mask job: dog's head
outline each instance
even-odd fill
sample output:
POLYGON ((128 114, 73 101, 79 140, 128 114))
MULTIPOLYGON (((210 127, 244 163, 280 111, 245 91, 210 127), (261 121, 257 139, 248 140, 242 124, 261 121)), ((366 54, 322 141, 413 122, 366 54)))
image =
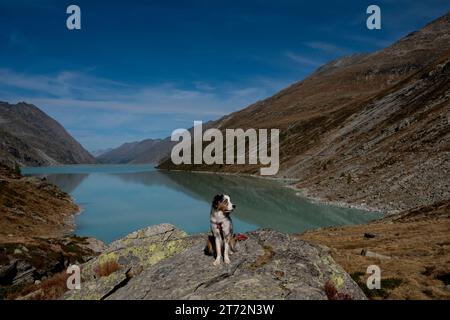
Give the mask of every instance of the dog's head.
POLYGON ((212 203, 213 208, 228 213, 234 210, 237 207, 231 201, 231 199, 229 195, 220 194, 215 196, 212 203))

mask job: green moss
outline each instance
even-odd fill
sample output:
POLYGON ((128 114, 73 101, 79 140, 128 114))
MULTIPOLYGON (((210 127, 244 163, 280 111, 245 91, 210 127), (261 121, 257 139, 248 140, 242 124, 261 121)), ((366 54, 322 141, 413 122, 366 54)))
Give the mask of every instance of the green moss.
POLYGON ((350 184, 352 182, 352 178, 350 173, 348 173, 347 178, 347 184, 350 184))
POLYGON ((154 264, 181 251, 186 248, 185 242, 181 240, 173 240, 175 241, 170 241, 165 244, 159 243, 154 243, 147 246, 139 246, 131 247, 126 249, 124 255, 126 255, 130 253, 134 256, 138 257, 144 266, 149 266, 154 264))
POLYGON ((118 258, 117 254, 113 252, 108 252, 110 253, 105 253, 101 254, 98 258, 98 264, 102 264, 107 262, 110 261, 117 261, 118 259, 118 258))
POLYGON ((344 285, 344 281, 343 277, 337 274, 333 274, 330 278, 330 280, 338 290, 340 288, 344 285))

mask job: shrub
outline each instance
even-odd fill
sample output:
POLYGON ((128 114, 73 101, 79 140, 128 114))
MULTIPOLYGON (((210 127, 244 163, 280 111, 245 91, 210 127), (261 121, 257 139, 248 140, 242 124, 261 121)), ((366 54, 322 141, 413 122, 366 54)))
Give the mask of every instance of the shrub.
POLYGON ((120 266, 117 261, 113 260, 106 260, 108 261, 101 262, 94 268, 94 272, 100 277, 106 277, 115 272, 119 270, 120 270, 120 266))
POLYGON ((67 280, 69 276, 65 271, 52 275, 48 278, 39 284, 32 284, 27 286, 15 287, 9 289, 5 298, 11 300, 15 299, 29 295, 28 298, 32 300, 54 300, 60 297, 68 290, 67 285, 67 280))
POLYGON ((333 283, 329 281, 328 280, 325 284, 324 289, 328 299, 331 300, 353 300, 352 296, 346 293, 338 292, 338 291, 333 283))
POLYGON ((67 280, 69 276, 65 270, 61 272, 56 274, 43 281, 39 286, 42 290, 42 293, 39 298, 41 300, 53 300, 58 298, 64 294, 68 290, 67 285, 67 280))

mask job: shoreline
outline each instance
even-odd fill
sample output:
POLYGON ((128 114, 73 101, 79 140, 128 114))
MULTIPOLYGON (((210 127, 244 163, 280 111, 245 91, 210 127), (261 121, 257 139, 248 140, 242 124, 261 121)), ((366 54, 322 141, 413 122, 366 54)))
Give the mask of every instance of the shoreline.
POLYGON ((70 198, 70 202, 76 206, 77 208, 76 212, 67 217, 66 218, 64 222, 68 229, 67 232, 63 233, 63 236, 78 236, 75 232, 77 225, 75 221, 76 216, 80 215, 86 210, 77 203, 75 198, 73 198, 69 193, 70 198))
MULTIPOLYGON (((300 179, 296 178, 279 177, 263 176, 255 174, 240 173, 222 172, 202 170, 165 169, 159 168, 154 164, 131 164, 131 166, 141 167, 151 167, 157 171, 170 172, 178 172, 202 174, 211 174, 231 176, 255 178, 282 182, 284 187, 291 189, 299 193, 297 195, 313 203, 328 205, 344 208, 348 208, 371 212, 375 212, 380 213, 384 216, 390 216, 402 212, 399 210, 390 210, 385 208, 371 207, 361 203, 355 203, 344 201, 339 201, 329 200, 323 197, 317 195, 311 194, 311 191, 306 188, 299 188, 292 182, 300 182, 300 179)), ((81 166, 102 166, 119 167, 130 164, 81 164, 81 166)), ((80 166, 78 165, 68 164, 70 165, 59 165, 55 167, 61 167, 61 168, 73 166, 80 166)), ((84 209, 80 208, 79 212, 75 213, 74 216, 82 213, 84 209)), ((23 167, 26 168, 42 168, 40 167, 23 167)), ((78 206, 78 205, 73 198, 73 203, 78 206)))
MULTIPOLYGON (((378 299, 398 298, 405 299, 421 299, 429 297, 444 299, 448 297, 445 287, 439 280, 441 276, 447 274, 446 263, 448 259, 448 253, 429 249, 443 246, 448 238, 446 229, 448 218, 444 215, 448 207, 442 206, 429 209, 434 211, 420 210, 416 213, 385 214, 382 210, 383 216, 375 220, 352 225, 321 227, 289 235, 316 245, 322 245, 328 247, 333 258, 360 286, 365 283, 364 276, 367 265, 376 263, 383 269, 383 281, 394 281, 397 285, 379 295, 371 296, 369 291, 367 295, 371 298, 378 299), (364 255, 364 251, 378 254, 388 258, 379 259, 364 255), (423 272, 429 266, 435 267, 428 275, 423 272), (430 287, 434 287, 433 292, 423 293, 430 287), (445 211, 437 215, 433 214, 435 210, 445 211), (366 238, 365 234, 371 234, 374 240, 366 238), (423 242, 423 236, 429 236, 429 241, 423 242), (408 281, 412 277, 415 282, 408 281)), ((100 248, 95 241, 77 239, 75 217, 85 211, 72 195, 66 193, 67 199, 71 205, 67 206, 67 202, 59 212, 64 214, 65 220, 60 225, 60 235, 56 236, 58 245, 63 249, 68 259, 72 259, 70 253, 65 249, 69 241, 82 250, 92 249, 91 245, 100 248), (64 236, 73 236, 73 239, 65 239, 64 236)), ((292 190, 296 196, 301 197, 308 201, 320 204, 358 209, 366 212, 373 211, 366 206, 334 201, 312 196, 306 188, 297 188, 298 179, 275 177, 262 177, 258 175, 204 171, 155 169, 165 172, 176 171, 182 172, 212 174, 242 177, 267 179, 280 182, 280 186, 292 190)), ((35 249, 42 245, 48 245, 44 238, 38 242, 20 242, 34 254, 41 251, 35 249)), ((205 233, 191 233, 189 237, 198 237, 205 233)), ((86 255, 86 261, 94 254, 84 251, 86 255)), ((108 247, 102 247, 97 253, 103 252, 108 247)), ((46 254, 44 258, 48 260, 50 256, 46 254)), ((49 260, 49 266, 54 261, 49 260)), ((45 274, 51 271, 45 270, 45 274)), ((93 240, 97 238, 88 237, 93 240)))
MULTIPOLYGON (((342 208, 347 208, 369 212, 381 213, 381 216, 373 221, 380 220, 399 212, 391 212, 377 208, 370 207, 360 203, 351 203, 343 201, 331 201, 319 196, 312 195, 307 188, 298 188, 295 183, 300 182, 300 179, 294 178, 261 176, 256 174, 236 173, 199 170, 184 170, 162 169, 156 167, 150 164, 138 164, 135 166, 150 166, 155 170, 163 172, 177 172, 201 174, 210 174, 251 178, 255 178, 280 182, 282 187, 294 191, 296 196, 300 197, 311 203, 342 208)), ((84 212, 86 210, 78 204, 76 200, 72 195, 68 194, 70 198, 70 202, 77 207, 76 211, 67 215, 63 222, 64 226, 61 231, 61 236, 77 236, 76 229, 77 231, 76 217, 84 212)), ((117 167, 124 166, 121 164, 115 164, 111 165, 107 164, 106 166, 113 166, 117 167)), ((103 164, 97 164, 94 166, 103 166, 103 164)), ((363 224, 368 224, 371 222, 367 222, 363 224)), ((65 165, 66 167, 71 165, 65 165)))
POLYGON ((372 207, 362 204, 351 203, 343 201, 331 201, 318 196, 314 196, 308 193, 309 191, 305 188, 299 188, 295 186, 285 186, 295 191, 296 191, 298 196, 302 197, 313 203, 328 205, 344 208, 348 208, 355 209, 363 211, 371 212, 375 212, 379 213, 383 215, 382 219, 388 216, 397 214, 401 211, 392 211, 390 212, 386 210, 382 210, 378 208, 372 207))
POLYGON ((237 173, 221 172, 202 170, 184 170, 162 169, 154 167, 157 170, 169 172, 188 172, 193 173, 225 175, 231 176, 246 177, 283 182, 283 186, 297 192, 296 195, 303 198, 308 201, 313 203, 334 206, 342 208, 348 208, 360 210, 370 212, 375 212, 380 213, 384 216, 380 219, 400 213, 402 211, 396 210, 388 210, 380 208, 372 207, 368 206, 364 204, 357 203, 353 203, 342 201, 336 201, 328 200, 322 197, 313 195, 310 192, 307 188, 299 188, 294 184, 290 184, 286 182, 300 182, 300 179, 294 178, 272 177, 267 177, 254 174, 243 174, 237 173))
MULTIPOLYGON (((281 182, 283 187, 295 191, 295 195, 304 199, 305 200, 315 204, 339 207, 340 208, 347 208, 369 212, 373 212, 380 213, 382 216, 374 221, 377 221, 396 214, 400 211, 391 212, 377 208, 373 208, 362 204, 351 203, 343 201, 331 201, 318 196, 311 195, 308 189, 304 188, 298 188, 294 183, 301 181, 296 178, 270 177, 266 177, 254 174, 245 174, 224 172, 226 173, 212 171, 180 170, 160 169, 153 166, 154 169, 158 171, 171 172, 177 172, 201 174, 210 174, 231 176, 253 178, 275 181, 281 182)), ((81 214, 85 211, 69 193, 70 200, 78 209, 78 210, 66 218, 68 231, 61 234, 64 236, 77 236, 76 230, 77 226, 75 220, 76 216, 81 214)), ((135 166, 148 166, 145 164, 139 164, 135 166)), ((121 164, 116 164, 112 166, 124 166, 121 164)), ((365 226, 372 221, 364 223, 365 226)), ((312 229, 317 230, 322 228, 312 229)))

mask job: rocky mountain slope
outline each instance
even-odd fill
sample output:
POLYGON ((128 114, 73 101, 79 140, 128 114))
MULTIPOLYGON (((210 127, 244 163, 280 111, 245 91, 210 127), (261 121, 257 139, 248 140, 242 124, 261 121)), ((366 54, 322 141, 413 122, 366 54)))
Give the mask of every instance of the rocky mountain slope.
POLYGON ((239 242, 239 251, 232 255, 232 263, 228 266, 223 265, 216 267, 212 265, 214 258, 206 255, 203 251, 206 243, 206 235, 197 235, 191 236, 169 224, 162 224, 137 231, 120 240, 115 241, 99 256, 83 265, 81 290, 73 290, 64 294, 63 299, 87 299, 91 300, 118 299, 325 299, 366 299, 361 290, 345 271, 335 263, 325 248, 270 230, 260 230, 249 233, 247 240, 239 242), (332 289, 338 291, 330 295, 332 289))
MULTIPOLYGON (((0 165, 0 299, 16 297, 27 290, 41 289, 39 285, 40 281, 49 281, 43 286, 47 287, 50 283, 50 278, 65 270, 70 263, 81 263, 96 255, 97 251, 103 249, 102 244, 98 240, 78 237, 70 235, 73 230, 73 216, 79 211, 79 207, 73 203, 69 195, 61 191, 55 186, 44 180, 22 176, 18 173, 5 166, 0 165)), ((56 298, 57 292, 43 294, 41 290, 40 299, 56 298)), ((65 282, 63 274, 61 281, 65 287, 65 282)))
POLYGON ((31 177, 24 177, 5 166, 0 165, 0 211, 1 215, 0 224, 0 242, 5 243, 12 239, 24 239, 29 236, 48 237, 57 237, 71 232, 74 226, 73 215, 79 211, 79 207, 73 203, 71 197, 43 179, 42 180, 31 177))
POLYGON ((136 164, 157 163, 163 159, 168 153, 172 145, 169 139, 161 140, 163 139, 147 139, 136 142, 125 143, 118 147, 102 154, 97 157, 98 162, 108 164, 122 164, 131 163, 136 164))
POLYGON ((16 163, 20 165, 37 166, 63 164, 72 164, 95 163, 95 158, 87 151, 56 121, 47 115, 35 106, 27 103, 10 104, 5 102, 0 102, 0 162, 10 166, 16 163))
MULTIPOLYGON (((292 85, 271 97, 220 119, 213 125, 223 130, 227 128, 280 128, 280 170, 277 176, 299 179, 298 187, 303 188, 310 196, 337 202, 354 203, 360 206, 392 212, 435 203, 450 197, 450 66, 450 17, 449 13, 383 50, 369 54, 351 56, 336 60, 320 68, 306 79, 292 85)), ((257 165, 187 165, 175 166, 169 159, 161 164, 159 168, 170 169, 199 170, 255 174, 260 173, 257 165)))

